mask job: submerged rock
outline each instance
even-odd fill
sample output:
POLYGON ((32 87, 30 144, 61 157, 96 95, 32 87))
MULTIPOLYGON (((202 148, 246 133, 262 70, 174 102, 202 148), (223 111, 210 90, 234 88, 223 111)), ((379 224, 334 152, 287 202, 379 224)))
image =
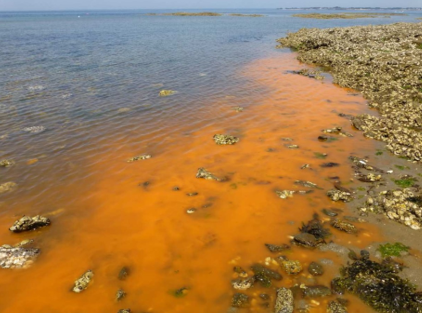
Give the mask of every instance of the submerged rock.
POLYGON ((312 262, 308 267, 308 271, 311 275, 316 276, 320 276, 324 274, 324 270, 322 265, 316 262, 312 262))
POLYGON ((92 279, 94 275, 94 274, 92 270, 89 270, 83 274, 79 279, 75 281, 74 286, 72 290, 76 293, 79 293, 85 290, 88 286, 92 279))
POLYGON ((218 134, 216 134, 213 136, 213 140, 214 140, 216 144, 221 145, 233 145, 238 142, 239 142, 239 138, 234 136, 218 134))
POLYGON ((28 132, 34 134, 40 133, 46 130, 47 129, 43 126, 30 126, 32 127, 27 127, 23 128, 23 131, 28 132))
POLYGON ((329 302, 327 309, 327 313, 346 313, 348 312, 345 306, 338 301, 334 300, 336 301, 333 301, 329 302))
POLYGON ((196 178, 200 178, 208 180, 222 181, 225 179, 222 179, 216 176, 209 172, 204 168, 199 168, 197 174, 196 173, 196 178))
POLYGON ((122 309, 117 312, 118 313, 131 313, 131 309, 122 309))
POLYGON ((233 108, 236 112, 241 112, 245 109, 243 107, 237 106, 233 108))
POLYGON ((302 187, 313 188, 318 188, 317 184, 313 183, 309 181, 297 180, 295 180, 294 184, 304 186, 302 187))
POLYGON ((143 154, 145 155, 141 155, 133 157, 127 160, 127 163, 135 162, 136 161, 150 159, 152 156, 148 154, 143 154))
POLYGON ((290 246, 286 244, 277 245, 269 244, 265 244, 265 245, 268 249, 270 252, 275 253, 282 252, 286 250, 290 249, 290 246))
POLYGON ((25 216, 24 216, 13 224, 14 225, 9 228, 10 231, 17 233, 26 231, 33 230, 50 225, 51 223, 50 219, 47 218, 39 215, 38 215, 33 217, 25 216))
POLYGON ((321 131, 327 134, 336 134, 345 137, 353 137, 353 135, 344 131, 342 128, 343 127, 335 127, 331 129, 325 129, 321 131))
POLYGON ((325 286, 318 285, 316 286, 306 286, 303 290, 304 297, 312 298, 317 297, 322 297, 329 296, 332 294, 331 289, 325 286))
POLYGON ((238 308, 242 308, 247 307, 250 305, 249 300, 249 296, 245 294, 241 293, 235 293, 232 299, 232 307, 238 308))
POLYGON ((277 294, 275 306, 275 313, 293 313, 294 309, 294 300, 293 293, 290 289, 286 288, 280 288, 277 290, 277 294))
POLYGON ((303 223, 301 228, 298 229, 303 233, 307 233, 312 235, 318 240, 322 240, 326 238, 331 235, 329 229, 325 228, 319 218, 318 214, 313 214, 313 219, 308 222, 307 224, 303 223))
POLYGON ((7 183, 0 184, 0 194, 14 191, 17 187, 18 185, 16 183, 12 182, 5 182, 7 183))
POLYGON ((324 78, 325 77, 321 75, 321 71, 317 70, 306 69, 302 69, 298 71, 290 71, 291 73, 301 75, 306 77, 313 78, 319 80, 323 80, 324 78))
POLYGON ((14 247, 8 245, 4 245, 0 247, 0 268, 26 268, 30 266, 35 260, 40 253, 39 249, 32 248, 14 247))
POLYGON ((121 268, 121 269, 118 274, 118 279, 120 280, 124 280, 129 276, 130 272, 129 268, 125 266, 126 267, 121 268))

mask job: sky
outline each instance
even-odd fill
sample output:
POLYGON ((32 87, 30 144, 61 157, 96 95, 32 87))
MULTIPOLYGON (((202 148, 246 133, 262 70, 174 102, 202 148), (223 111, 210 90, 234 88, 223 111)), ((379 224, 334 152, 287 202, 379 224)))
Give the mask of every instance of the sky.
POLYGON ((343 1, 329 0, 297 0, 293 1, 279 0, 35 0, 0 0, 0 11, 22 11, 45 10, 86 10, 115 9, 119 10, 128 9, 190 9, 219 8, 223 9, 230 8, 271 8, 296 7, 321 6, 371 6, 390 7, 394 6, 407 7, 418 7, 422 6, 422 0, 347 0, 343 1))

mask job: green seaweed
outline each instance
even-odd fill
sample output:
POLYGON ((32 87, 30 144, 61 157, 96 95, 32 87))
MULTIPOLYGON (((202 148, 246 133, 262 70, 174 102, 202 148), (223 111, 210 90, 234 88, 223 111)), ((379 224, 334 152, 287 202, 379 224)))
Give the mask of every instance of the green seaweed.
POLYGON ((406 178, 404 179, 394 180, 394 183, 400 187, 403 188, 407 188, 411 187, 415 184, 416 180, 412 178, 406 178))
POLYGON ((326 159, 328 155, 325 153, 315 152, 314 155, 316 158, 321 159, 326 159))
POLYGON ((377 151, 376 154, 378 156, 383 155, 383 152, 381 151, 377 151))
POLYGON ((400 257, 402 252, 408 252, 410 248, 410 247, 404 245, 404 244, 396 242, 396 243, 393 244, 389 243, 382 245, 379 246, 378 251, 381 253, 382 257, 386 257, 393 256, 400 257))
POLYGON ((400 170, 410 169, 408 166, 396 165, 395 166, 396 168, 400 170))

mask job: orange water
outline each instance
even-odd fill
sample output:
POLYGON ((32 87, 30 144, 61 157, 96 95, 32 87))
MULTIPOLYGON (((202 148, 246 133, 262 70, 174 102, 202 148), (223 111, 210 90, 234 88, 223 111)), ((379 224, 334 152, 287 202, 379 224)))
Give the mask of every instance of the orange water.
MULTIPOLYGON (((23 270, 1 270, 0 291, 0 312, 115 312, 123 308, 131 308, 132 312, 227 312, 233 293, 230 282, 234 275, 233 266, 238 265, 247 270, 253 264, 274 256, 265 248, 264 243, 288 243, 290 236, 298 233, 298 228, 324 207, 344 208, 344 204, 332 203, 324 193, 333 186, 328 177, 337 175, 346 186, 352 174, 347 158, 353 151, 363 156, 373 150, 372 143, 353 130, 348 120, 337 116, 339 112, 355 114, 367 111, 365 99, 332 84, 329 80, 323 82, 285 72, 303 68, 291 54, 282 54, 269 59, 257 60, 238 73, 253 84, 260 93, 251 88, 249 101, 255 103, 241 112, 234 112, 233 107, 242 105, 242 101, 227 92, 219 103, 208 103, 204 98, 202 106, 191 113, 198 116, 198 123, 186 123, 183 116, 162 120, 154 133, 142 134, 143 125, 123 138, 114 138, 110 129, 108 135, 83 145, 69 138, 67 145, 81 158, 61 156, 60 162, 49 169, 41 168, 45 177, 55 177, 59 186, 29 186, 23 195, 31 199, 31 194, 37 194, 36 200, 19 201, 12 193, 5 198, 2 207, 13 207, 14 214, 0 214, 0 242, 13 244, 31 237, 43 252, 31 268, 23 270), (16 235, 6 229, 22 214, 45 214, 51 218, 52 226, 38 231, 16 235), (286 200, 279 199, 274 191, 278 189, 304 190, 292 183, 297 179, 312 181, 324 189, 305 196, 298 195, 286 200), (329 143, 317 141, 322 129, 340 126, 356 136, 329 143), (90 268, 96 274, 88 289, 79 295, 70 292, 74 280, 90 268), (217 146, 211 139, 216 132, 240 136, 240 142, 233 146, 217 146), (207 181, 195 178, 198 167, 204 167, 216 175, 230 178, 227 182, 207 181), (125 159, 144 153, 152 154, 152 159, 126 164, 125 159), (132 271, 126 281, 118 281, 117 274, 124 265, 132 271), (113 296, 120 287, 127 291, 127 297, 117 304, 113 296), (338 162, 342 166, 325 170, 318 165, 324 162, 338 162), (189 288, 184 298, 175 298, 172 292, 183 287, 189 288), (329 153, 326 161, 315 158, 314 152, 329 153), (284 144, 297 144, 300 148, 295 150, 287 149, 284 144), (311 163, 312 169, 299 169, 305 163, 311 163), (186 214, 188 208, 198 208, 195 214, 186 214), (61 185, 60 180, 75 181, 70 185, 61 185), (54 198, 49 198, 49 188, 54 189, 54 198), (198 196, 188 197, 188 192, 198 192, 198 196), (286 137, 293 138, 292 142, 282 141, 286 137), (46 205, 40 205, 40 193, 46 205)), ((338 271, 340 258, 330 251, 325 253, 294 247, 288 256, 302 262, 305 268, 310 262, 324 258, 332 259, 337 264, 326 268, 326 275, 316 279, 318 283, 328 285, 338 271)), ((332 229, 334 242, 362 248, 381 237, 376 229, 369 224, 359 224, 360 235, 349 235, 332 229)), ((252 297, 252 306, 244 311, 269 312, 260 306, 259 292, 267 292, 274 301, 275 288, 308 281, 307 270, 292 278, 283 273, 284 279, 268 289, 257 286, 245 292, 252 297)), ((357 299, 349 295, 349 312, 372 312, 357 299)), ((310 312, 326 312, 326 302, 334 298, 316 299, 310 312)), ((22 166, 37 168, 43 161, 42 156, 37 163, 22 166)), ((137 118, 128 113, 127 120, 133 123, 137 118)))

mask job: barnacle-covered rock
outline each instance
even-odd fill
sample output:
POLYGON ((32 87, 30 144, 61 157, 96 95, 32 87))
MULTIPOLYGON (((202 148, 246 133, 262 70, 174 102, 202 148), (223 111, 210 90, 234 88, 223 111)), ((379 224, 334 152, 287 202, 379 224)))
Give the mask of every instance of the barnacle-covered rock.
POLYGON ((276 190, 275 192, 281 199, 285 199, 293 197, 293 196, 296 192, 297 191, 285 190, 276 190))
POLYGON ((378 117, 366 114, 351 118, 355 128, 364 132, 366 137, 386 142, 386 148, 395 155, 406 157, 413 161, 422 162, 422 134, 420 130, 422 126, 422 87, 422 69, 421 65, 422 53, 420 38, 422 30, 422 23, 396 23, 391 25, 367 26, 360 26, 324 29, 302 29, 294 33, 290 33, 284 38, 279 39, 280 46, 296 48, 299 53, 298 59, 305 63, 322 65, 330 68, 334 78, 334 82, 343 87, 350 88, 360 91, 369 102, 370 106, 379 110, 381 116, 378 117))
POLYGON ((282 252, 286 250, 290 249, 290 246, 286 244, 277 245, 271 244, 265 244, 265 245, 268 249, 270 252, 275 253, 282 252))
POLYGON ((72 290, 76 293, 79 293, 85 290, 88 286, 92 279, 94 275, 94 274, 92 270, 89 270, 83 274, 79 279, 75 281, 74 286, 72 290))
POLYGON ((302 266, 300 262, 296 260, 286 260, 281 262, 281 266, 287 274, 291 275, 295 275, 300 273, 302 270, 302 266))
POLYGON ((17 233, 36 229, 50 225, 51 223, 50 219, 39 215, 33 217, 25 216, 15 222, 9 229, 11 231, 17 233))
POLYGON ((26 268, 30 266, 35 260, 40 253, 40 249, 30 248, 25 248, 20 245, 13 247, 8 245, 4 245, 0 247, 0 268, 26 268))
POLYGON ((341 231, 348 233, 356 233, 357 231, 357 230, 356 226, 346 221, 338 219, 335 219, 331 221, 331 226, 341 231))
POLYGON ((221 145, 233 145, 238 142, 239 142, 239 138, 234 136, 228 135, 219 134, 215 134, 213 137, 213 141, 214 140, 216 144, 221 145))
POLYGON ((137 156, 131 158, 126 161, 129 163, 131 163, 136 161, 150 159, 152 156, 148 154, 145 154, 137 156))
POLYGON ((337 300, 329 302, 327 309, 327 313, 347 313, 347 310, 345 306, 338 301, 337 300))
POLYGON ((338 201, 349 202, 353 200, 353 197, 351 193, 349 192, 343 191, 336 189, 332 189, 327 192, 327 196, 333 201, 338 201))
POLYGON ((311 275, 316 276, 320 276, 324 274, 324 270, 322 265, 319 263, 315 262, 311 262, 309 266, 308 267, 308 271, 311 275))
POLYGON ((308 248, 314 248, 321 245, 325 244, 325 241, 322 239, 317 239, 314 235, 307 233, 300 233, 302 234, 295 235, 292 241, 292 244, 308 248))
POLYGON ((5 182, 7 183, 0 184, 0 194, 14 191, 17 187, 18 185, 16 183, 12 182, 5 182))
POLYGON ((199 168, 197 174, 196 173, 196 178, 200 178, 208 180, 223 181, 224 179, 218 177, 209 172, 204 168, 199 168))
POLYGON ((313 298, 317 297, 321 297, 330 296, 332 293, 330 288, 325 286, 319 285, 315 285, 317 286, 306 286, 303 290, 304 297, 313 298))
POLYGON ((318 185, 312 182, 308 181, 299 180, 295 180, 294 184, 304 186, 302 187, 313 188, 317 188, 318 186, 318 185))
POLYGON ((248 277, 250 278, 243 279, 239 278, 239 279, 232 280, 232 285, 234 289, 239 290, 245 290, 250 289, 253 285, 255 281, 255 278, 253 277, 248 277))
POLYGON ((238 308, 242 308, 247 307, 250 305, 250 300, 248 295, 241 293, 235 293, 232 299, 232 307, 238 308))
POLYGON ((353 137, 353 135, 343 130, 342 127, 335 127, 331 129, 326 129, 322 130, 323 133, 330 134, 334 134, 339 135, 345 137, 353 137))
POLYGON ((294 309, 294 300, 293 293, 290 289, 286 288, 280 288, 277 290, 277 294, 275 306, 275 313, 293 313, 294 309))
POLYGON ((4 160, 0 160, 0 167, 12 167, 10 166, 14 165, 14 161, 13 160, 3 159, 4 160))
POLYGON ((290 71, 290 73, 296 74, 319 80, 323 80, 324 78, 325 77, 321 75, 321 71, 317 70, 307 69, 306 68, 298 71, 290 71))

